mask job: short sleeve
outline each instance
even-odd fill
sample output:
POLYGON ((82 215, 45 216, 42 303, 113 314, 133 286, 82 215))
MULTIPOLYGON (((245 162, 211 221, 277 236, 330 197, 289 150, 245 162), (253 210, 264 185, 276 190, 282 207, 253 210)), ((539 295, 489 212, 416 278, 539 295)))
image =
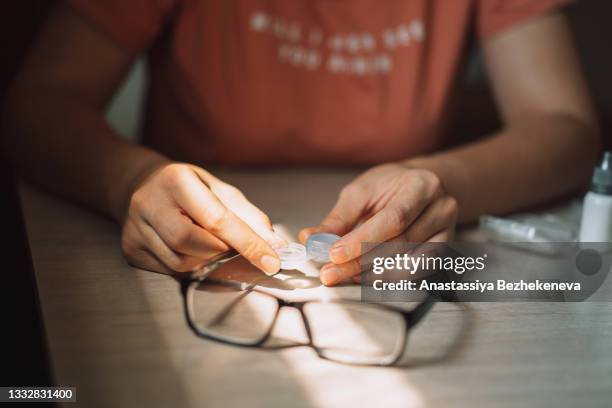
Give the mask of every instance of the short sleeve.
POLYGON ((176 7, 179 0, 67 0, 68 5, 100 31, 122 46, 133 51, 140 52, 150 47, 158 35, 167 23, 176 7))
POLYGON ((535 17, 556 11, 571 2, 571 0, 477 0, 477 28, 478 36, 482 39, 489 38, 510 28, 517 24, 524 22, 535 17))

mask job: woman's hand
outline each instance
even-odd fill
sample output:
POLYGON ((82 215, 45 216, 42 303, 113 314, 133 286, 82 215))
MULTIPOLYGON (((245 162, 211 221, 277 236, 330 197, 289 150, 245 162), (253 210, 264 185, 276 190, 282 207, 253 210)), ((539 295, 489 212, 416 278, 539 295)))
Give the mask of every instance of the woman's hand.
POLYGON ((304 229, 300 233, 300 238, 303 242, 314 232, 332 232, 343 237, 332 246, 330 253, 331 263, 325 264, 321 270, 321 280, 326 285, 333 285, 351 278, 358 280, 360 271, 359 264, 362 243, 369 242, 405 241, 414 243, 427 242, 446 242, 453 238, 458 209, 456 200, 445 192, 440 180, 433 172, 410 167, 400 164, 385 164, 373 168, 358 177, 343 189, 335 206, 317 227, 304 229))
POLYGON ((175 163, 165 165, 156 170, 132 193, 122 233, 122 250, 129 263, 140 268, 166 273, 191 271, 198 268, 219 253, 234 248, 258 268, 270 274, 279 271, 280 261, 273 248, 284 244, 283 240, 274 233, 269 218, 246 199, 238 189, 218 179, 201 168, 192 165, 175 163))

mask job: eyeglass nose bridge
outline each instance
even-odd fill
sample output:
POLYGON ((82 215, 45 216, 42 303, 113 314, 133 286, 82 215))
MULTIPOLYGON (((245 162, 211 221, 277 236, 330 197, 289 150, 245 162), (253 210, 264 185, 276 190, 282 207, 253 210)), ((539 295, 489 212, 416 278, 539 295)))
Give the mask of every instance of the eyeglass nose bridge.
MULTIPOLYGON (((389 309, 390 312, 396 313, 402 317, 405 325, 402 332, 402 339, 397 348, 398 352, 392 355, 387 358, 383 357, 379 357, 377 362, 367 362, 363 359, 356 358, 352 361, 344 360, 333 358, 326 354, 324 349, 315 345, 312 329, 308 318, 304 310, 305 305, 312 303, 335 303, 333 300, 324 302, 318 300, 302 301, 298 302, 292 301, 286 301, 277 297, 278 304, 277 315, 270 331, 268 338, 273 331, 278 316, 282 307, 292 307, 298 309, 308 338, 308 343, 300 345, 310 347, 316 352, 319 358, 344 364, 363 366, 392 366, 398 363, 404 357, 408 339, 408 333, 411 327, 415 324, 414 317, 410 314, 402 313, 398 310, 389 309)), ((346 301, 338 301, 338 303, 350 303, 346 301)))
POLYGON ((297 347, 310 347, 316 349, 313 343, 313 339, 311 329, 306 316, 303 309, 305 304, 309 301, 294 302, 296 301, 287 301, 280 298, 275 297, 278 305, 275 316, 270 326, 270 328, 265 339, 259 344, 261 345, 265 344, 270 339, 275 328, 282 309, 286 307, 289 308, 294 308, 298 310, 301 317, 302 322, 305 329, 308 341, 305 343, 295 343, 294 346, 297 347))

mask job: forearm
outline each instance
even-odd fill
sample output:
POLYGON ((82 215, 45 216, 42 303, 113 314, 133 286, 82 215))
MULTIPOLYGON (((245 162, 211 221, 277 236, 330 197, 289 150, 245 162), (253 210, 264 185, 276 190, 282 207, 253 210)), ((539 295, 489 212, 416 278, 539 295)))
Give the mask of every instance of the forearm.
POLYGON ((439 176, 447 191, 457 199, 459 206, 459 222, 473 221, 482 213, 505 213, 545 202, 576 190, 587 183, 600 148, 600 141, 596 126, 565 115, 540 115, 517 123, 483 140, 436 154, 405 160, 407 165, 431 170, 439 176))
POLYGON ((142 177, 168 159, 148 149, 131 144, 115 133, 108 125, 99 109, 91 106, 77 96, 61 90, 17 90, 9 97, 2 120, 3 133, 7 153, 13 159, 18 170, 25 178, 65 197, 83 203, 112 217, 118 221, 122 220, 130 192, 142 177))

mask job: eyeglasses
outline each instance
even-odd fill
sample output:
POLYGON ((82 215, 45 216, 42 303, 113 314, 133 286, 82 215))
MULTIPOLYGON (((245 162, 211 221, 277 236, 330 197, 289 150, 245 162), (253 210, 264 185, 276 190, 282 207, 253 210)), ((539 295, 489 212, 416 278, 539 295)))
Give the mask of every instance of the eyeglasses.
POLYGON ((256 288, 256 281, 249 284, 230 281, 206 281, 206 277, 222 264, 236 257, 237 253, 229 252, 210 263, 196 276, 181 283, 181 291, 183 295, 185 316, 191 329, 200 337, 231 345, 245 347, 265 347, 276 325, 280 311, 284 306, 299 310, 308 340, 306 343, 296 343, 291 346, 309 346, 322 358, 346 364, 388 366, 393 365, 402 359, 406 348, 408 333, 430 311, 436 300, 431 294, 410 310, 385 304, 363 303, 359 301, 335 299, 323 301, 287 301, 256 288))

